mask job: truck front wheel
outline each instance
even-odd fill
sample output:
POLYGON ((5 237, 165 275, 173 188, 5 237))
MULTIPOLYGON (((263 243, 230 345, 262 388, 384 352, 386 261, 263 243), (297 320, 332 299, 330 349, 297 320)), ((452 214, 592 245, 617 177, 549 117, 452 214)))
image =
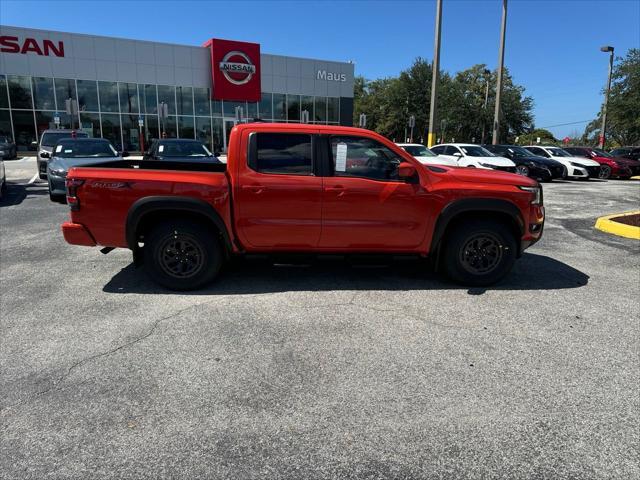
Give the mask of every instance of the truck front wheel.
POLYGON ((516 239, 508 227, 502 223, 486 220, 472 220, 456 225, 446 239, 443 261, 444 270, 451 279, 461 284, 473 286, 483 286, 490 285, 499 281, 510 271, 515 261, 517 250, 516 239))
POLYGON ((176 221, 158 225, 145 235, 144 258, 145 269, 153 281, 169 289, 182 291, 195 289, 203 286, 213 280, 219 272, 223 258, 221 247, 215 234, 201 224, 187 221, 176 221))

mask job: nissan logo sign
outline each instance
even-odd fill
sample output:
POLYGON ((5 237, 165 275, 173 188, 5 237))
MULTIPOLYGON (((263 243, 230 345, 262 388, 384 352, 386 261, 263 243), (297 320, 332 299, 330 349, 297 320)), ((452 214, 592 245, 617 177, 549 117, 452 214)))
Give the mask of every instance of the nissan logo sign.
POLYGON ((236 85, 243 85, 248 83, 256 72, 256 68, 247 55, 239 51, 229 51, 223 58, 219 65, 220 70, 229 82, 236 85))

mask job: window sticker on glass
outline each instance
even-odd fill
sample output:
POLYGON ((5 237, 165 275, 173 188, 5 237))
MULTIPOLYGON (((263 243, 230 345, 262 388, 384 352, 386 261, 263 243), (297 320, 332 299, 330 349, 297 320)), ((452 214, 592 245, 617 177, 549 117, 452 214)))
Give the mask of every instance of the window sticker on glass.
POLYGON ((160 145, 158 151, 159 149, 159 151, 161 154, 164 150, 164 145, 160 145))
POLYGON ((56 148, 56 153, 58 153, 62 151, 63 147, 62 145, 58 145, 56 148))
POLYGON ((336 151, 336 159, 335 170, 338 172, 346 172, 347 147, 347 143, 338 143, 336 151))
POLYGON ((70 149, 66 149, 65 148, 64 153, 72 153, 72 150, 70 149))

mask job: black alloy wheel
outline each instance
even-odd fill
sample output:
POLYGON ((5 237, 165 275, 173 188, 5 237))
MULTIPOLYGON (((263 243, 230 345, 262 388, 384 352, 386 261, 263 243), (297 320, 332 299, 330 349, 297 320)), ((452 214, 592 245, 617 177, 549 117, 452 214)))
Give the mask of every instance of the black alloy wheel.
POLYGON ((612 170, 610 166, 606 165, 601 165, 600 172, 599 170, 598 178, 603 179, 609 179, 611 176, 612 170))

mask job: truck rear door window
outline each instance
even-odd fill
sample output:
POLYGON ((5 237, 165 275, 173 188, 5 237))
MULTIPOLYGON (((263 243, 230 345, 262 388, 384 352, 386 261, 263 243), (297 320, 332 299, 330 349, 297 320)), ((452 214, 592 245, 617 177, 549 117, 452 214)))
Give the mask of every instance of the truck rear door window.
POLYGON ((250 159, 250 167, 261 173, 296 175, 313 175, 311 134, 266 133, 257 133, 255 159, 250 159))

